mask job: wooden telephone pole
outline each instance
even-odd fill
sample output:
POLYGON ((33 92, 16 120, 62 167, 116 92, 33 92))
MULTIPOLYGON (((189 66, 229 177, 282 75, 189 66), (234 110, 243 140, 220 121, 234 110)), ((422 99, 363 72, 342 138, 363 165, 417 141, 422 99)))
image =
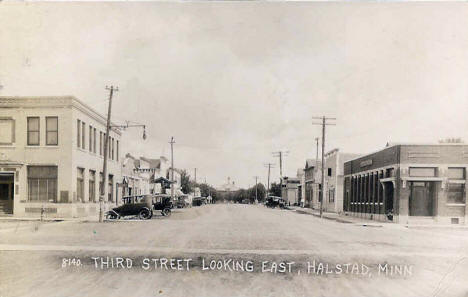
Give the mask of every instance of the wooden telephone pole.
POLYGON ((322 219, 323 215, 323 209, 324 187, 324 161, 325 141, 325 127, 328 125, 337 125, 333 123, 327 123, 327 120, 336 120, 336 118, 328 118, 324 116, 321 117, 313 117, 313 119, 320 119, 323 121, 320 123, 311 123, 314 125, 321 125, 322 127, 322 151, 321 178, 321 189, 319 192, 320 196, 320 216, 322 219))
POLYGON ((104 140, 104 149, 103 172, 103 186, 101 190, 99 201, 99 222, 103 222, 103 216, 104 218, 103 209, 103 203, 105 198, 106 190, 108 187, 107 183, 108 183, 107 169, 108 157, 109 136, 111 119, 112 101, 113 96, 114 92, 118 91, 118 87, 110 86, 111 87, 106 86, 106 90, 109 90, 109 99, 107 119, 105 139, 104 140))
POLYGON ((267 190, 267 198, 270 194, 270 176, 271 168, 274 168, 274 164, 272 163, 267 163, 265 164, 264 164, 267 169, 268 167, 268 172, 267 187, 268 187, 267 190))
POLYGON ((174 164, 173 147, 174 142, 175 144, 174 137, 171 137, 171 141, 169 142, 171 145, 171 201, 175 200, 174 199, 174 164))

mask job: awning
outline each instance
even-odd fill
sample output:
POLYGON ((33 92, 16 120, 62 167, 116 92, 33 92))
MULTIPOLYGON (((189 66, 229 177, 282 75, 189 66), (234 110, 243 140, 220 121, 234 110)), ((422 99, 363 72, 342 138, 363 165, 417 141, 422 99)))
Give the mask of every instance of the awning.
POLYGON ((171 181, 163 177, 160 177, 156 179, 152 182, 155 183, 172 183, 171 181))

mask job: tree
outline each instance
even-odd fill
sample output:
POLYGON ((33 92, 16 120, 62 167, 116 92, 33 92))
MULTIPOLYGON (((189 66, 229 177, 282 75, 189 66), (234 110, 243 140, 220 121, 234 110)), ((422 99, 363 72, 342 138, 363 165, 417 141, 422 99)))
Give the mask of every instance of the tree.
POLYGON ((192 193, 193 191, 194 186, 191 180, 190 181, 190 176, 184 168, 181 173, 181 188, 182 192, 188 194, 188 193, 192 193))
POLYGON ((270 195, 272 196, 276 196, 281 197, 281 184, 274 182, 270 185, 270 195))

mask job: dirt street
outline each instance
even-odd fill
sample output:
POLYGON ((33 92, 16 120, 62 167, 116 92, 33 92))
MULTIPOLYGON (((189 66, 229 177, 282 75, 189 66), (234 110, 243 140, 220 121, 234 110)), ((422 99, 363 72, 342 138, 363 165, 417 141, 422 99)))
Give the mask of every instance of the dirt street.
POLYGON ((468 230, 462 229, 414 230, 395 225, 383 227, 366 227, 326 220, 289 210, 269 209, 262 206, 223 204, 177 210, 168 218, 157 217, 147 221, 119 221, 100 224, 88 222, 49 223, 28 228, 15 228, 14 224, 0 234, 0 296, 227 296, 468 296, 468 274, 465 268, 468 263, 468 230))

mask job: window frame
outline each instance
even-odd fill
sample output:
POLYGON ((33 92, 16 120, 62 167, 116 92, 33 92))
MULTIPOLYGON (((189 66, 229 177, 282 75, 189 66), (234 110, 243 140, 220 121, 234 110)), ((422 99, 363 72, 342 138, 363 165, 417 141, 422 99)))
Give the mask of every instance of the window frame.
POLYGON ((27 117, 27 145, 30 146, 40 146, 40 117, 36 116, 31 116, 33 117, 27 117), (35 131, 30 130, 30 119, 37 119, 38 123, 37 127, 38 125, 37 131, 33 130, 35 131), (38 140, 37 144, 35 143, 31 143, 30 136, 30 132, 33 132, 38 133, 38 140))
POLYGON ((58 146, 59 144, 59 133, 58 135, 59 127, 59 123, 58 116, 46 116, 46 137, 45 141, 47 146, 58 146), (48 142, 48 133, 50 132, 55 132, 57 136, 56 137, 56 143, 50 144, 48 142), (49 130, 49 125, 48 120, 50 119, 56 119, 57 123, 56 124, 56 130, 49 130))

